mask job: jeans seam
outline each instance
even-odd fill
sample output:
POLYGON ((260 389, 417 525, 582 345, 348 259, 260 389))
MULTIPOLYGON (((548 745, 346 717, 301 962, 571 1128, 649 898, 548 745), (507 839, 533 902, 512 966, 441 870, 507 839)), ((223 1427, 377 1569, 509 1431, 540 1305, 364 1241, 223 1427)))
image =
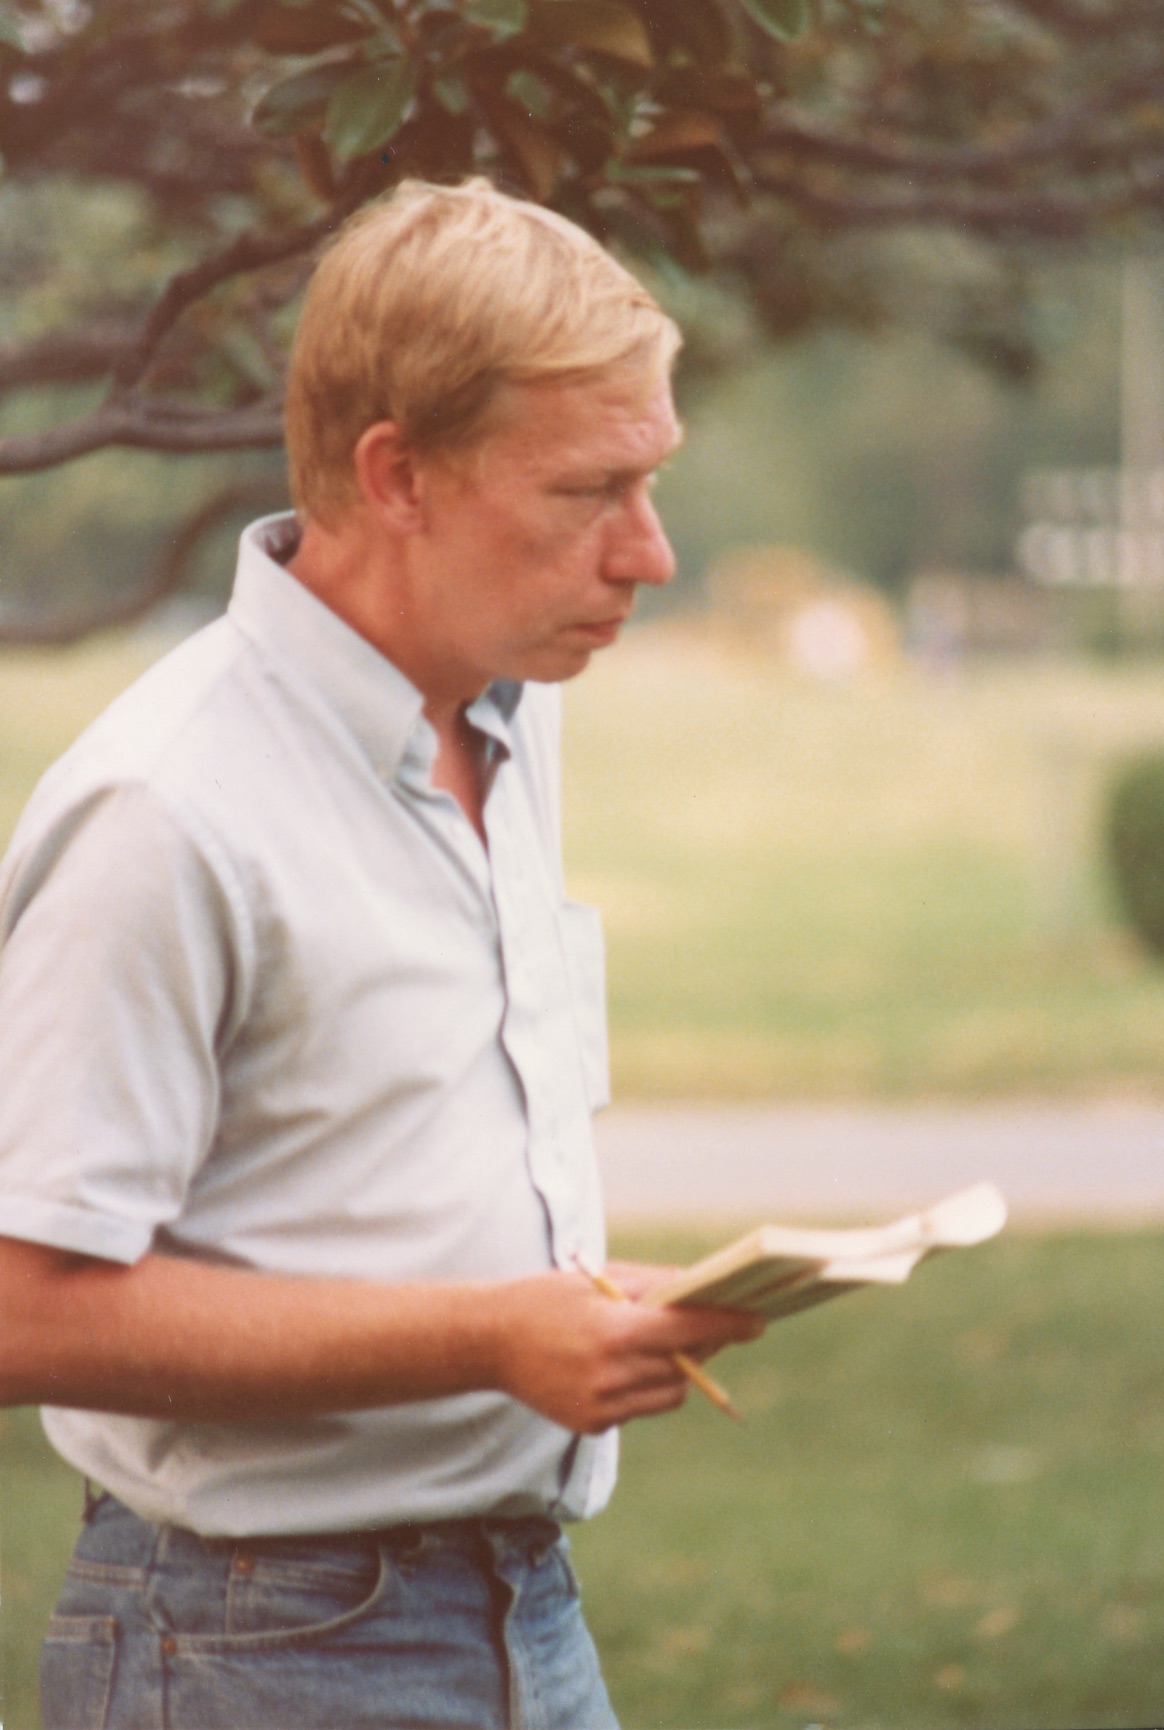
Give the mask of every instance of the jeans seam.
POLYGON ((50 1617, 46 1633, 46 1639, 72 1643, 92 1644, 96 1633, 104 1634, 108 1637, 99 1641, 101 1645, 114 1644, 117 1624, 116 1617, 105 1613, 79 1614, 54 1612, 50 1617))
POLYGON ((230 1635, 206 1634, 184 1634, 177 1630, 163 1631, 171 1656, 190 1655, 237 1654, 277 1649, 284 1650, 315 1644, 356 1624, 374 1610, 386 1592, 393 1573, 391 1561, 381 1545, 379 1573, 371 1592, 352 1609, 325 1620, 293 1629, 260 1631, 230 1635))
POLYGON ((148 1584, 150 1576, 148 1569, 126 1564, 104 1563, 82 1559, 73 1558, 66 1567, 65 1582, 99 1585, 129 1589, 142 1589, 148 1584))
MULTIPOLYGON (((320 1563, 317 1568, 310 1565, 282 1564, 255 1556, 248 1583, 256 1587, 260 1585, 274 1589, 286 1587, 306 1590, 343 1591, 360 1584, 360 1572, 366 1578, 369 1570, 345 1569, 320 1563)), ((245 1546, 240 1546, 240 1555, 250 1555, 245 1546)))

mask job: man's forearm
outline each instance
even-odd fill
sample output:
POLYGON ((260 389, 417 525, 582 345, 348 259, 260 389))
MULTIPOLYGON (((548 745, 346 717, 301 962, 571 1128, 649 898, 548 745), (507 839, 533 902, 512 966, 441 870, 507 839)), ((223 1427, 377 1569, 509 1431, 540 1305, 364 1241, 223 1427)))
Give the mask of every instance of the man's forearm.
POLYGON ((190 1421, 275 1420, 380 1406, 485 1389, 505 1391, 568 1427, 588 1431, 678 1405, 684 1390, 670 1357, 675 1350, 707 1351, 754 1333, 754 1325, 714 1312, 672 1312, 604 1301, 577 1275, 554 1273, 509 1282, 386 1284, 253 1273, 152 1255, 131 1267, 72 1256, 38 1246, 0 1238, 0 1397, 4 1404, 44 1403, 190 1421))
POLYGON ((278 1418, 419 1399, 483 1386, 491 1379, 490 1333, 484 1289, 465 1284, 400 1285, 256 1274, 163 1256, 148 1256, 132 1267, 66 1255, 10 1240, 0 1245, 0 1293, 7 1294, 0 1345, 0 1388, 5 1404, 56 1403, 147 1416, 191 1419, 278 1418))

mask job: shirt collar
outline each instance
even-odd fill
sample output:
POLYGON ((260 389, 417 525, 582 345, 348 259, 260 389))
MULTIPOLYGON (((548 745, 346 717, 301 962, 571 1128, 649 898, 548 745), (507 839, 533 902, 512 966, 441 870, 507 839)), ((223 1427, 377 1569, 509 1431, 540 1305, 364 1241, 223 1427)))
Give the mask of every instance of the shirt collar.
MULTIPOLYGON (((394 777, 422 719, 423 697, 400 670, 283 567, 297 545, 299 530, 294 513, 282 513, 252 522, 241 537, 235 582, 228 610, 232 623, 262 649, 288 663, 317 691, 358 740, 386 780, 394 777)), ((509 750, 509 726, 523 693, 517 681, 496 681, 468 708, 468 719, 509 750)))

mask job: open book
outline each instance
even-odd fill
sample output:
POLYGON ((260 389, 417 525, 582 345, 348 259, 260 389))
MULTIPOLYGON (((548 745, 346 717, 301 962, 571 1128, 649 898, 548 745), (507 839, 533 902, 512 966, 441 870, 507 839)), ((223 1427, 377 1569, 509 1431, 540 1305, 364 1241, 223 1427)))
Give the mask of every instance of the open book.
POLYGON ((645 1301, 661 1305, 679 1304, 747 1309, 776 1319, 865 1284, 902 1284, 920 1260, 939 1250, 970 1246, 993 1237, 1003 1226, 1008 1211, 1003 1196, 994 1184, 985 1182, 953 1195, 929 1208, 879 1228, 824 1230, 764 1225, 652 1289, 645 1301))

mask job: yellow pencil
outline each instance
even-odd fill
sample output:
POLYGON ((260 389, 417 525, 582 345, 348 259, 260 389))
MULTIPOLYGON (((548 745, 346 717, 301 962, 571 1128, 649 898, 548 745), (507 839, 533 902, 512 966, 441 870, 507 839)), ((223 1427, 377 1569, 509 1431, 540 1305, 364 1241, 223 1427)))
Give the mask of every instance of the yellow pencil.
MULTIPOLYGON (((699 1390, 715 1406, 738 1423, 743 1424, 745 1419, 735 1406, 725 1389, 685 1352, 674 1352, 672 1356, 673 1361, 692 1386, 699 1390)), ((623 1302, 632 1301, 625 1292, 603 1273, 586 1266, 579 1257, 574 1256, 575 1265, 591 1281, 595 1288, 609 1298, 623 1302)))

